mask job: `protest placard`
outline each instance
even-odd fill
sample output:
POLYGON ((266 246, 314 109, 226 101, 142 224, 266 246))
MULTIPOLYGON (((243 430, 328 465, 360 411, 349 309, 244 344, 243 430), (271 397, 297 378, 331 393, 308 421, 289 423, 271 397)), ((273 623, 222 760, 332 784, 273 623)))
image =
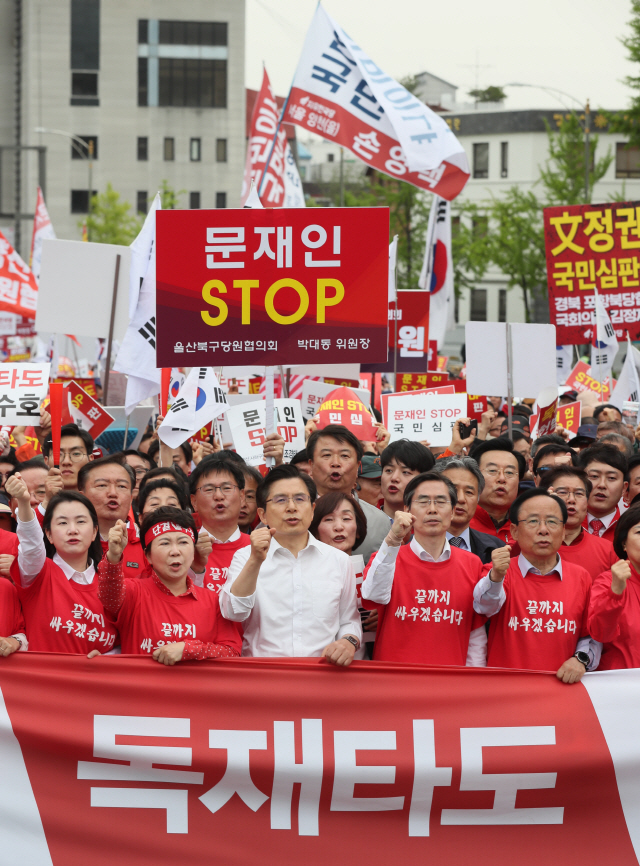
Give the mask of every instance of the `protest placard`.
POLYGON ((427 440, 431 446, 438 447, 447 446, 451 441, 451 431, 456 420, 466 417, 467 405, 466 394, 417 394, 390 394, 387 403, 388 421, 387 428, 391 435, 391 441, 405 438, 414 441, 427 440))
MULTIPOLYGON (((327 382, 316 381, 311 379, 305 379, 302 384, 302 396, 301 400, 303 417, 306 419, 311 419, 319 411, 320 407, 327 395, 336 390, 336 384, 327 382)), ((368 406, 370 401, 370 390, 357 388, 350 388, 357 396, 365 406, 368 406)))
POLYGON ((387 208, 316 209, 310 216, 305 209, 167 210, 157 211, 157 274, 156 331, 157 366, 211 365, 353 363, 387 359, 387 313, 389 213, 387 208))
POLYGON ((113 423, 114 417, 108 413, 104 407, 85 391, 73 380, 65 384, 63 393, 62 416, 62 424, 75 423, 79 428, 88 432, 94 440, 113 423))
POLYGON ((569 431, 572 435, 576 435, 581 422, 581 410, 582 404, 578 401, 567 404, 558 407, 557 414, 557 424, 562 426, 564 429, 569 431))
POLYGON ((608 402, 610 395, 611 382, 609 377, 604 378, 602 383, 591 375, 590 366, 583 361, 579 361, 570 372, 564 384, 572 390, 580 392, 585 392, 590 391, 600 396, 603 402, 608 402))
POLYGON ((0 421, 6 425, 26 426, 31 424, 38 427, 40 420, 40 405, 48 393, 50 364, 46 363, 42 364, 22 363, 15 364, 3 363, 0 367, 0 421))
MULTIPOLYGON (((266 400, 252 403, 232 406, 225 413, 231 432, 236 452, 251 466, 256 467, 264 464, 263 450, 266 434, 266 400)), ((274 417, 276 432, 285 439, 284 454, 284 461, 288 463, 296 453, 305 447, 304 421, 302 415, 300 400, 277 398, 274 402, 274 417)))
POLYGON ((380 409, 382 413, 384 425, 389 429, 389 424, 388 401, 390 397, 403 395, 412 396, 428 394, 452 394, 457 393, 453 383, 432 388, 422 389, 417 391, 403 392, 390 392, 381 394, 381 404, 380 409))
POLYGON ((341 387, 331 391, 325 398, 313 420, 319 430, 329 425, 340 425, 345 427, 353 433, 360 441, 376 441, 376 435, 377 431, 374 425, 374 420, 368 410, 368 399, 366 406, 359 398, 353 389, 341 387))

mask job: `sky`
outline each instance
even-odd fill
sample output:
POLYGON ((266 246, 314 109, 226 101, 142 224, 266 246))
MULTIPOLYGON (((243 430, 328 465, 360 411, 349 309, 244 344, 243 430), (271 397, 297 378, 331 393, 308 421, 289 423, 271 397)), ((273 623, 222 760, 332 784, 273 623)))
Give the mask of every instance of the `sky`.
MULTIPOLYGON (((323 7, 387 74, 399 78, 426 70, 458 86, 458 101, 468 101, 468 89, 515 82, 559 88, 582 103, 589 97, 592 108, 617 109, 627 107, 631 92, 621 79, 636 72, 619 37, 630 34, 631 0, 490 0, 449 0, 445 3, 426 0, 323 0, 323 7)), ((287 94, 317 0, 246 0, 246 86, 259 89, 264 61, 276 94, 287 94)), ((568 97, 557 97, 536 88, 506 88, 506 108, 554 108, 575 105, 568 97)))

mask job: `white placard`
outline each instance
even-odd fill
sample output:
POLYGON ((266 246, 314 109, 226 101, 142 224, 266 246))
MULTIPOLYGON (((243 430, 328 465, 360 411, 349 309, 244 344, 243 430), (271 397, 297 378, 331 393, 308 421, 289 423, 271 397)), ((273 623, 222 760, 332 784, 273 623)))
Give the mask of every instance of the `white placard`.
MULTIPOLYGON (((240 394, 227 394, 227 401, 230 407, 248 403, 264 401, 264 397, 259 394, 238 393, 240 394)), ((227 412, 217 418, 220 425, 220 434, 222 438, 222 443, 230 443, 233 441, 232 434, 227 417, 227 412)))
MULTIPOLYGON (((236 452, 245 460, 248 465, 256 467, 264 464, 263 447, 265 440, 266 412, 266 402, 262 399, 260 402, 230 407, 226 414, 231 431, 236 452)), ((274 400, 274 414, 276 431, 285 439, 284 461, 288 463, 297 452, 305 448, 304 421, 302 417, 300 400, 279 398, 274 400)))
POLYGON ((451 429, 456 420, 467 417, 467 393, 451 394, 413 394, 409 393, 388 397, 388 426, 392 442, 404 438, 414 441, 426 440, 434 447, 448 446, 451 441, 451 429))
POLYGON ((113 340, 123 340, 129 322, 129 275, 131 256, 130 248, 126 246, 54 239, 44 239, 43 245, 36 317, 36 330, 54 333, 68 333, 90 337, 108 338, 117 254, 121 256, 113 340))
MULTIPOLYGON (((303 382, 302 398, 301 398, 303 417, 310 420, 319 410, 322 403, 327 395, 343 386, 321 382, 306 378, 303 382)), ((368 389, 354 388, 350 388, 357 396, 365 406, 369 406, 371 399, 371 394, 368 389)))
POLYGON ((41 364, 23 363, 16 364, 2 363, 0 367, 0 421, 1 425, 39 426, 40 420, 40 404, 47 395, 49 384, 50 363, 41 364))

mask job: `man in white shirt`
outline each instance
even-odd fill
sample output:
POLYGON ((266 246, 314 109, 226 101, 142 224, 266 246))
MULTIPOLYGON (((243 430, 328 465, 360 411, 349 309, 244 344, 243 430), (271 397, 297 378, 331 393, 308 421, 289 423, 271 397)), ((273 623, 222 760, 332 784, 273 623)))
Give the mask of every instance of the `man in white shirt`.
POLYGON ((308 531, 313 515, 316 488, 313 481, 294 467, 282 464, 268 474, 257 490, 258 514, 264 526, 250 534, 250 546, 236 552, 232 560, 227 581, 220 595, 220 610, 226 619, 244 623, 243 656, 258 657, 324 657, 333 664, 345 666, 350 664, 362 639, 361 621, 357 606, 355 575, 349 555, 313 538, 308 531))

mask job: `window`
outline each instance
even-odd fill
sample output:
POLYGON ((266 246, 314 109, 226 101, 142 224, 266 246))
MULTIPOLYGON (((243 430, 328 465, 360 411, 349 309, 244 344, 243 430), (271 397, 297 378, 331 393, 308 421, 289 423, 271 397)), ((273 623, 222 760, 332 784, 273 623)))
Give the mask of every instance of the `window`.
POLYGON ((136 195, 137 207, 137 213, 142 214, 146 214, 148 205, 148 192, 145 190, 141 191, 139 190, 136 195))
POLYGON ((227 60, 208 60, 160 57, 159 62, 159 85, 158 104, 162 106, 185 107, 226 107, 227 73, 227 60))
MULTIPOLYGON (((71 190, 71 213, 77 213, 84 214, 88 213, 88 189, 81 189, 79 190, 71 190)), ((97 194, 97 190, 93 190, 93 197, 97 194)))
POLYGON ((640 148, 637 146, 629 146, 624 143, 616 143, 616 178, 640 178, 640 148))
POLYGON ((216 192, 216 208, 227 208, 227 196, 226 192, 216 192))
POLYGON ((190 138, 190 161, 201 161, 201 138, 190 138))
POLYGON ((72 96, 77 97, 97 97, 98 93, 98 74, 93 72, 72 72, 72 96))
POLYGON ((147 58, 139 57, 138 60, 138 106, 148 106, 148 63, 147 58))
POLYGON ((166 161, 174 161, 175 157, 175 142, 174 138, 164 138, 163 155, 163 159, 166 161))
POLYGON ((507 289, 499 289, 498 306, 498 322, 507 322, 507 289))
POLYGON ((138 20, 138 44, 148 44, 148 25, 149 23, 147 19, 138 20))
POLYGON ((200 192, 190 192, 189 196, 189 200, 190 204, 189 205, 191 209, 200 209, 200 192))
POLYGON ((100 0, 71 0, 71 40, 70 63, 72 72, 70 105, 99 105, 98 92, 98 74, 100 59, 100 0))
POLYGON ((489 178, 489 143, 473 143, 473 178, 489 178))
POLYGON ((227 162, 227 139, 216 139, 216 162, 227 162))
POLYGON ((471 289, 470 314, 470 321, 487 321, 487 289, 471 289))
POLYGON ((334 162, 334 154, 330 153, 328 154, 327 155, 327 162, 331 163, 334 162))
POLYGON ((159 20, 159 44, 166 44, 215 46, 226 46, 228 42, 228 23, 159 20))
POLYGON ((76 137, 80 139, 85 143, 73 142, 71 144, 71 159, 84 159, 91 155, 94 160, 98 158, 98 140, 97 136, 88 136, 80 135, 76 137))
POLYGON ((148 161, 148 137, 137 137, 137 161, 148 161))
POLYGON ((508 142, 501 142, 501 178, 508 178, 508 142))

